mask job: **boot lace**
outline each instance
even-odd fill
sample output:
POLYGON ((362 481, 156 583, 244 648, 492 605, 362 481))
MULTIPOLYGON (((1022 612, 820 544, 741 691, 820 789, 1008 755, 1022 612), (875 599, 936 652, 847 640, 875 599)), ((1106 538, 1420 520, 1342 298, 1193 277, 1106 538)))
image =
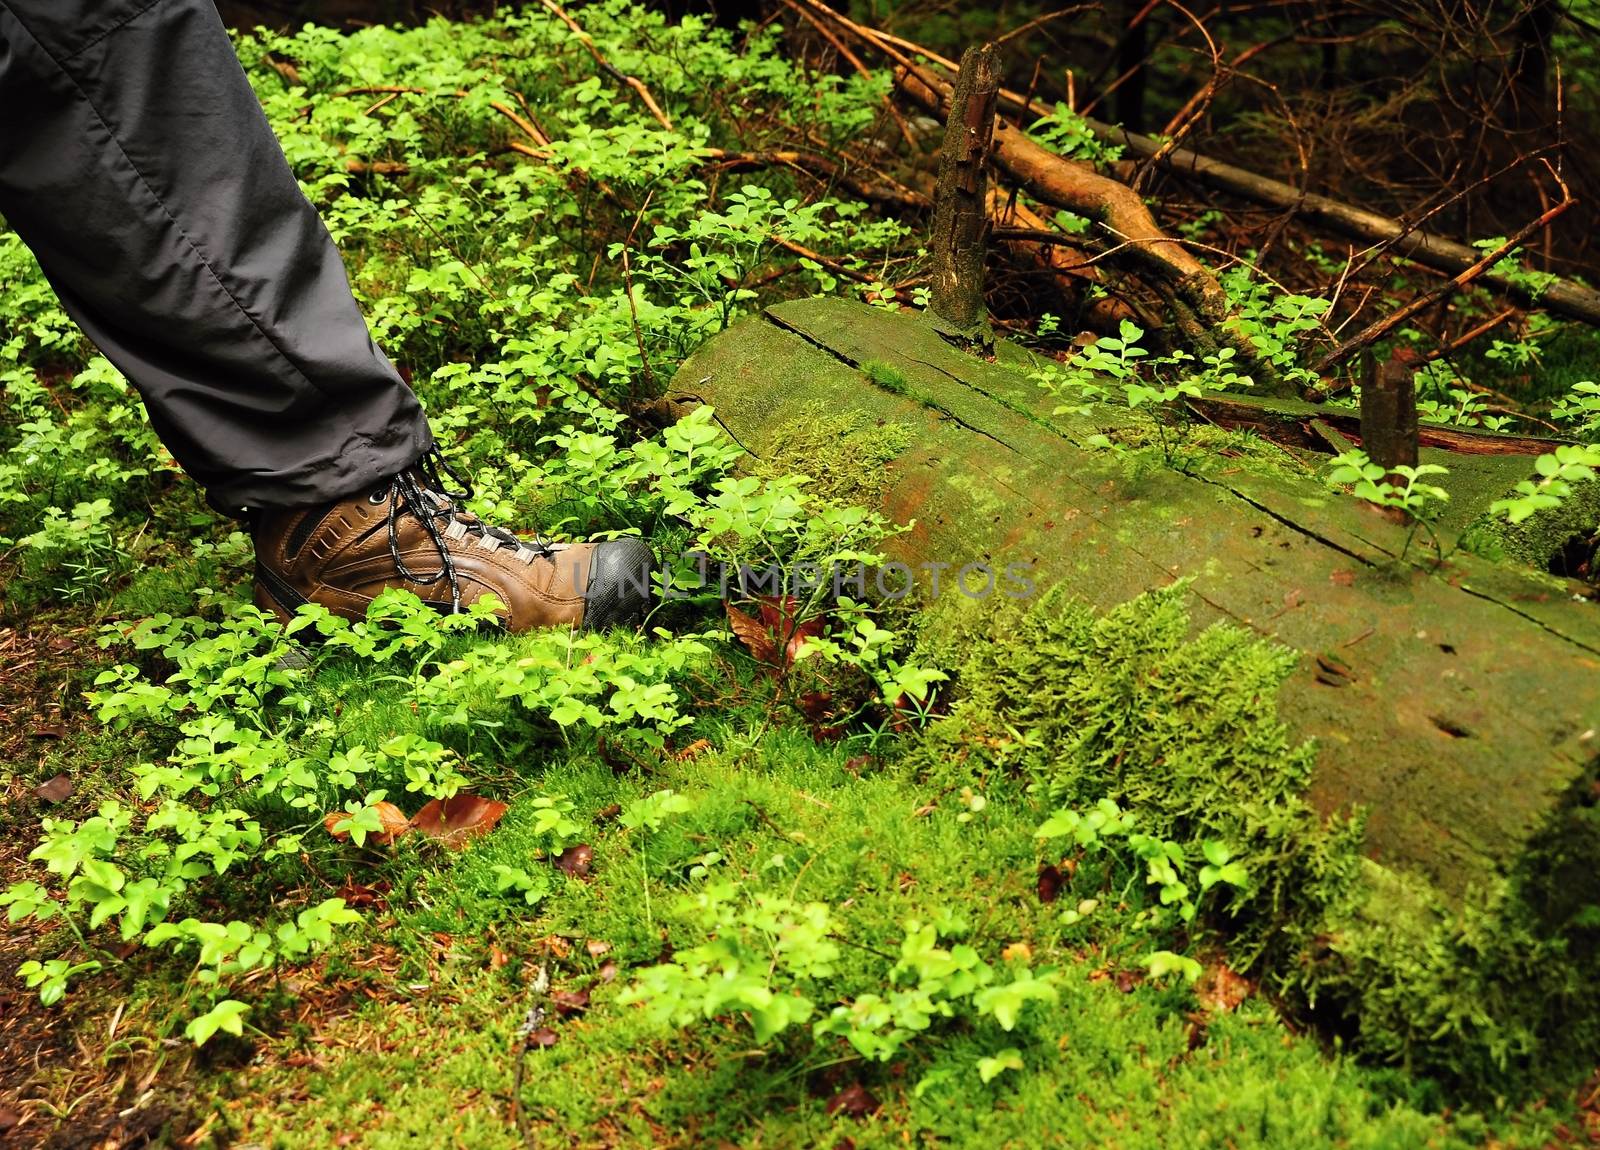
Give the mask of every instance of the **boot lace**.
POLYGON ((451 614, 459 613, 462 606, 461 588, 448 542, 472 539, 478 547, 491 552, 503 547, 514 548, 513 557, 525 564, 552 554, 551 545, 536 537, 530 542, 505 529, 488 524, 465 510, 464 504, 473 497, 472 487, 434 446, 409 468, 372 493, 373 501, 387 500, 388 547, 397 572, 403 580, 429 587, 444 579, 451 590, 451 614), (400 514, 409 514, 420 523, 439 556, 440 568, 423 574, 412 570, 401 557, 398 536, 400 514))

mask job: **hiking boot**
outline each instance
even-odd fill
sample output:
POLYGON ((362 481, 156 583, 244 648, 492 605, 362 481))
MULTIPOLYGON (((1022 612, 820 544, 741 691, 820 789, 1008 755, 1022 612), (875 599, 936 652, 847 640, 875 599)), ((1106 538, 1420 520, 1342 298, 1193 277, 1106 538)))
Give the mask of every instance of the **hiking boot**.
POLYGON ((506 607, 499 614, 510 631, 552 626, 597 630, 641 622, 651 603, 652 552, 639 538, 565 545, 524 538, 485 523, 463 509, 469 490, 451 490, 440 478, 441 469, 458 488, 466 485, 435 453, 371 491, 315 507, 260 512, 252 530, 256 554, 255 602, 286 622, 300 605, 315 602, 350 620, 363 619, 372 600, 388 587, 405 587, 442 612, 458 612, 485 593, 494 593, 506 607))

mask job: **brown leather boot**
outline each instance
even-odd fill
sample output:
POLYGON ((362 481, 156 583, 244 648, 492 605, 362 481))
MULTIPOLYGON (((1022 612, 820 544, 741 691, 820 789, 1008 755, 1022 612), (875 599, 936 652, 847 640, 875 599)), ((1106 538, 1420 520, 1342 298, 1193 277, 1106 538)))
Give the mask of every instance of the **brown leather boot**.
POLYGON ((478 520, 460 505, 470 494, 448 489, 438 476, 441 465, 459 486, 461 481, 436 457, 428 458, 374 490, 321 506, 261 512, 253 528, 256 557, 255 602, 287 621, 299 606, 313 601, 352 621, 364 618, 369 603, 387 587, 402 586, 444 612, 458 611, 489 591, 508 608, 500 614, 510 631, 549 626, 595 629, 639 623, 650 606, 653 556, 641 539, 623 539, 598 543, 560 544, 524 539, 478 520))

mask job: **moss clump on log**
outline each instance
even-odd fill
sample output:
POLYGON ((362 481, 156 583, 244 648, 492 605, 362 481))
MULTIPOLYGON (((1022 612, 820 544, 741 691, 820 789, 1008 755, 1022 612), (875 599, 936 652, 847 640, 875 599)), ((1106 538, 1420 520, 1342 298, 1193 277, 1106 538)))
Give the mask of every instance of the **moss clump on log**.
POLYGON ((1573 574, 1563 566, 1567 547, 1576 540, 1591 538, 1600 528, 1600 482, 1574 483, 1571 495, 1559 507, 1538 512, 1518 524, 1510 524, 1498 516, 1488 514, 1471 524, 1463 534, 1462 545, 1485 557, 1512 560, 1542 572, 1573 574))
POLYGON ((804 474, 811 480, 810 490, 829 502, 880 510, 887 481, 886 466, 906 449, 911 440, 911 428, 896 422, 874 422, 855 409, 831 410, 821 403, 805 404, 796 417, 776 423, 755 469, 766 475, 804 474))
POLYGON ((1278 713, 1278 691, 1297 663, 1292 651, 1224 622, 1193 633, 1185 585, 1147 593, 1102 615, 1058 592, 1026 605, 970 602, 936 615, 924 638, 925 655, 957 668, 960 698, 950 716, 931 727, 912 759, 913 766, 946 787, 990 783, 997 774, 1036 784, 1058 804, 1086 809, 1104 796, 1135 812, 1143 832, 1189 844, 1217 838, 1237 847, 1255 884, 1205 926, 1223 936, 1233 961, 1367 1056, 1436 1078, 1451 1096, 1513 1097, 1555 1076, 1576 1080, 1600 1053, 1600 991, 1591 975, 1600 909, 1561 895, 1576 888, 1561 877, 1585 852, 1570 849, 1576 838, 1600 835, 1600 809, 1571 802, 1519 872, 1450 901, 1424 879, 1389 870, 1361 856, 1361 811, 1321 816, 1305 798, 1316 756, 1312 744, 1295 740, 1278 713))

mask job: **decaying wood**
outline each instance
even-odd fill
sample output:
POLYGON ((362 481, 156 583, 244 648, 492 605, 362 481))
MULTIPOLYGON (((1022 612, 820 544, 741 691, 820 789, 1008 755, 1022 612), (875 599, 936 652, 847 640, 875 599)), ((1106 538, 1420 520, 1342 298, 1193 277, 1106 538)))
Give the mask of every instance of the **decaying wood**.
MULTIPOLYGON (((1190 412, 1220 427, 1251 430, 1284 445, 1323 450, 1330 446, 1327 438, 1312 425, 1320 422, 1354 443, 1361 444, 1362 434, 1359 415, 1347 409, 1310 404, 1264 403, 1243 397, 1229 398, 1214 393, 1185 402, 1190 412)), ((1535 456, 1549 452, 1563 440, 1468 429, 1464 427, 1418 423, 1418 445, 1466 455, 1501 456, 1520 455, 1535 456)))
POLYGON ((1363 447, 1370 459, 1391 473, 1401 466, 1416 467, 1418 463, 1419 436, 1418 417, 1414 387, 1415 361, 1412 357, 1399 357, 1380 364, 1369 357, 1360 400, 1360 428, 1363 447))
MULTIPOLYGON (((1455 895, 1509 872, 1544 840, 1582 854, 1583 901, 1600 901, 1600 845, 1556 814, 1592 795, 1600 617, 1570 589, 1458 551, 1436 575, 1431 556, 1413 568, 1399 562, 1409 533, 1352 499, 1332 498, 1317 479, 1233 467, 1198 475, 1162 470, 1130 479, 1119 461, 1074 446, 1098 420, 1051 417, 1051 401, 1028 379, 1026 358, 1001 345, 994 361, 962 353, 917 319, 833 298, 771 306, 703 346, 684 364, 670 393, 711 403, 729 431, 759 457, 820 410, 857 413, 863 426, 903 426, 907 447, 881 474, 881 511, 908 528, 886 542, 886 553, 914 570, 947 569, 932 610, 977 608, 950 591, 950 574, 965 564, 1028 564, 1036 593, 1051 586, 1103 606, 1185 577, 1202 623, 1224 618, 1301 653, 1282 695, 1282 716, 1318 747, 1311 797, 1324 812, 1356 804, 1367 810, 1366 843, 1382 866, 1413 866, 1455 895), (906 389, 878 386, 862 367, 884 363, 905 376, 906 389)), ((1453 501, 1468 518, 1500 493, 1460 485, 1453 501)), ((1334 416, 1307 403, 1284 403, 1309 420, 1334 416)))
MULTIPOLYGON (((1385 247, 1388 251, 1452 275, 1473 266, 1482 254, 1476 249, 1402 221, 1290 185, 1183 148, 1172 147, 1169 142, 1083 116, 1086 127, 1099 139, 1121 146, 1160 169, 1261 204, 1291 211, 1303 223, 1385 247)), ((1569 318, 1600 326, 1600 292, 1563 279, 1538 291, 1489 271, 1481 276, 1481 282, 1529 306, 1538 306, 1569 318)), ((855 23, 816 0, 800 0, 812 8, 827 13, 845 32, 872 46, 903 68, 910 68, 917 56, 953 73, 954 62, 912 41, 855 23)), ((1029 121, 1050 111, 1027 95, 1002 87, 997 97, 1003 113, 1029 121)))
POLYGON ((984 280, 987 223, 987 181, 1001 64, 997 49, 990 44, 966 50, 951 96, 948 123, 943 142, 935 194, 930 250, 932 273, 931 310, 960 333, 976 333, 985 325, 984 280))

